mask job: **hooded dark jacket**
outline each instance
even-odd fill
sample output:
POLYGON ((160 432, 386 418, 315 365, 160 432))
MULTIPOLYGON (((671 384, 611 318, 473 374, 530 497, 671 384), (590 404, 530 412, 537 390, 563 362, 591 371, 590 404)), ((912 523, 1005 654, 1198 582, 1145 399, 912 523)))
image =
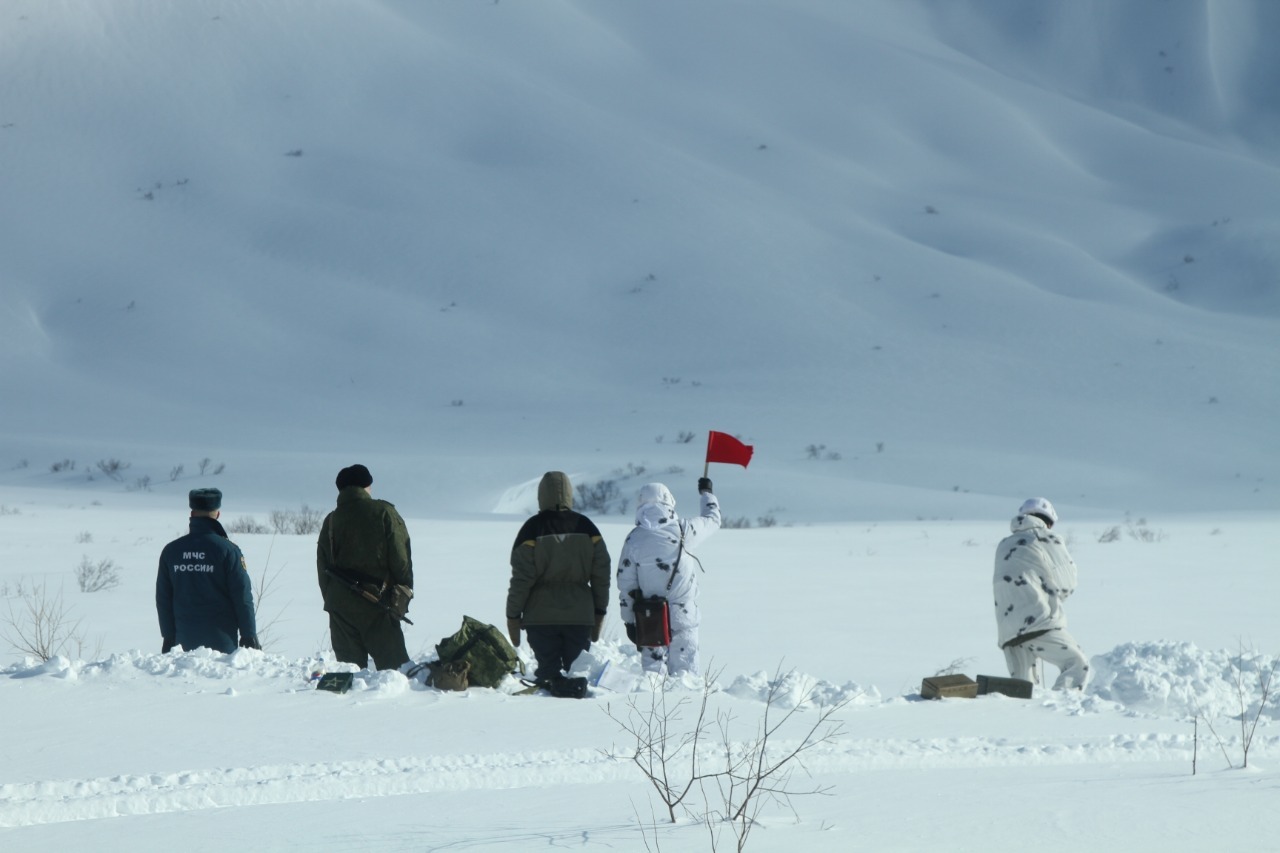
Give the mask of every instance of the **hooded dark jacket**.
POLYGON ((165 545, 160 557, 156 588, 156 604, 162 637, 190 650, 202 646, 225 653, 234 652, 238 646, 237 631, 241 638, 256 638, 255 612, 251 583, 241 549, 229 540, 223 527, 214 517, 196 516, 190 519, 190 533, 165 545))
POLYGON ((600 532, 589 518, 572 510, 573 491, 568 477, 560 472, 549 472, 543 477, 538 490, 539 512, 527 520, 518 533, 511 555, 512 570, 506 607, 507 619, 520 619, 524 626, 557 625, 594 625, 597 616, 603 616, 607 610, 611 577, 610 557, 600 532))
POLYGON ((338 614, 359 627, 380 614, 378 606, 358 596, 325 569, 334 569, 358 581, 379 585, 386 581, 411 587, 414 583, 410 539, 405 523, 393 504, 372 497, 367 490, 358 486, 350 486, 339 491, 336 509, 327 515, 322 525, 317 545, 318 580, 326 611, 338 614))

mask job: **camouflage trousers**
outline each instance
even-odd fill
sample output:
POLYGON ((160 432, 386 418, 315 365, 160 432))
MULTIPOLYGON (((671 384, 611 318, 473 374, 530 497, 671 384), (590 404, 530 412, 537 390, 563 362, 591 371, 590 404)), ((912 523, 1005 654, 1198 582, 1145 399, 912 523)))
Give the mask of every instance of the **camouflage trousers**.
POLYGON ((1067 631, 1062 629, 1054 629, 1016 646, 1004 648, 1005 658, 1011 677, 1039 683, 1032 675, 1036 659, 1043 660, 1059 669, 1060 673, 1052 689, 1082 689, 1088 677, 1088 661, 1081 647, 1067 631))

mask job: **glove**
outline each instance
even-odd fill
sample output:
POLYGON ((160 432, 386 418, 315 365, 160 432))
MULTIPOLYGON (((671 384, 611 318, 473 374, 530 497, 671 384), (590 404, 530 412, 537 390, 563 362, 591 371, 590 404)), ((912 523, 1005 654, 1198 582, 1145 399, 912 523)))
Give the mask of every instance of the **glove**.
POLYGON ((604 616, 603 614, 597 614, 595 618, 594 627, 591 636, 592 643, 600 641, 604 616))
POLYGON ((698 493, 708 492, 709 493, 714 491, 711 480, 705 476, 698 479, 698 493))
POLYGON ((261 646, 256 637, 242 635, 239 642, 239 646, 242 648, 261 650, 261 646))
POLYGON ((162 638, 162 654, 168 654, 173 649, 176 644, 174 640, 167 638, 162 638))
POLYGON ((521 620, 518 618, 507 618, 507 628, 508 634, 514 647, 519 647, 521 642, 521 620))
POLYGON ((628 638, 632 643, 637 643, 637 633, 635 623, 624 623, 624 627, 628 638))

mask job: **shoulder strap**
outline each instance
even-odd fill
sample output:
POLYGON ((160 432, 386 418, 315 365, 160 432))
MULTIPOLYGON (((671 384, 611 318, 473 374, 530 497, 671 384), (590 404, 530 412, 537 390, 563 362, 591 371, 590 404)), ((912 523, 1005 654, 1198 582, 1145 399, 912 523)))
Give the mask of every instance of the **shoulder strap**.
MULTIPOLYGON (((683 522, 677 522, 680 531, 680 535, 677 558, 674 563, 666 586, 665 591, 669 592, 672 586, 682 558, 684 553, 684 546, 685 530, 683 522)), ((637 588, 633 597, 638 601, 642 596, 642 590, 637 588)), ((701 569, 702 567, 700 562, 694 554, 689 555, 696 561, 701 569)))
POLYGON ((666 588, 668 593, 672 586, 684 552, 684 543, 685 531, 683 522, 677 522, 680 533, 679 545, 677 558, 672 568, 666 588))

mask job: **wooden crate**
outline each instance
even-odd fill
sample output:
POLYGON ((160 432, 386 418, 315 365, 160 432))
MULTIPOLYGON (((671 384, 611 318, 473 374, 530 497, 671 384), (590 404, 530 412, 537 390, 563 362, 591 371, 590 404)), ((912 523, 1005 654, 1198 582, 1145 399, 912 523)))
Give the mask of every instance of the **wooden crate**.
POLYGON ((922 697, 926 699, 957 698, 974 698, 978 693, 978 684, 965 675, 943 675, 930 677, 923 679, 920 692, 922 697))

